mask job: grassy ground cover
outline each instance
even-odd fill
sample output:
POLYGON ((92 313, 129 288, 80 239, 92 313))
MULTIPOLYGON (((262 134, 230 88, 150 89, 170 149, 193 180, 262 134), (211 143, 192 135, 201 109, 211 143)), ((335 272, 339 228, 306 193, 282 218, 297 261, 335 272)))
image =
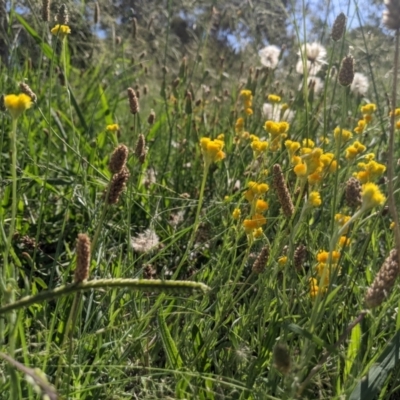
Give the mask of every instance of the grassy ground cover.
POLYGON ((346 15, 339 15, 321 43, 306 40, 307 29, 298 21, 292 21, 298 39, 292 49, 269 45, 250 61, 239 57, 231 71, 225 68, 223 57, 216 66, 208 59, 207 35, 197 42, 196 56, 180 59, 178 67, 170 66, 168 40, 156 59, 146 53, 128 57, 139 33, 135 30, 131 39, 109 49, 92 65, 82 69, 73 64, 69 39, 78 33, 70 27, 66 6, 58 9, 58 23, 27 19, 11 7, 9 18, 35 42, 37 59, 17 59, 18 51, 10 45, 10 64, 1 66, 1 184, 0 231, 1 236, 0 313, 0 398, 143 399, 398 399, 399 314, 400 293, 395 284, 399 269, 400 234, 397 214, 400 108, 396 108, 400 7, 394 0, 389 2, 384 15, 385 35, 373 37, 361 27, 355 32, 346 32, 346 15))

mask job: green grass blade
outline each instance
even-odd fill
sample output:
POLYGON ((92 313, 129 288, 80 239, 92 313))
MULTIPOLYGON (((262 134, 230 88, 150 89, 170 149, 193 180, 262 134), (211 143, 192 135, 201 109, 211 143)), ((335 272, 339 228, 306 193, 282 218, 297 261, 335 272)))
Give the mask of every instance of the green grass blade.
POLYGON ((164 316, 160 311, 157 316, 157 319, 160 331, 162 341, 163 345, 168 361, 172 368, 177 369, 182 369, 183 363, 176 345, 167 326, 164 316))
POLYGON ((14 12, 14 16, 21 24, 31 36, 35 41, 41 49, 46 57, 50 59, 54 58, 54 53, 51 47, 51 46, 44 42, 37 32, 28 24, 22 16, 14 12))
POLYGON ((395 366, 398 365, 400 356, 400 331, 397 331, 376 362, 372 366, 366 375, 358 383, 351 394, 348 400, 374 400, 379 393, 385 381, 395 366))

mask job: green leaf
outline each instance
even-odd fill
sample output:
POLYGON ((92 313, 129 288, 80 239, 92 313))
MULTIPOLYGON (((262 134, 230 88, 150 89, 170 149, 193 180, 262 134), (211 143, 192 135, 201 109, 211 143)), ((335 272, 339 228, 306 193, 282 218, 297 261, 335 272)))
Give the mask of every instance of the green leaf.
POLYGON ((359 324, 358 324, 352 329, 351 336, 349 346, 345 363, 344 375, 344 379, 348 379, 347 378, 350 374, 352 367, 357 356, 359 352, 361 343, 361 328, 359 324))
POLYGON ((158 325, 160 330, 161 337, 163 345, 168 361, 170 365, 173 369, 179 369, 183 367, 183 362, 181 358, 176 345, 168 329, 164 316, 160 311, 157 316, 158 325))
POLYGON ((348 400, 374 400, 379 393, 385 381, 395 366, 399 363, 400 351, 400 331, 398 331, 393 337, 377 360, 372 366, 366 375, 358 383, 351 394, 348 400))
POLYGON ((317 336, 302 328, 299 325, 291 323, 287 325, 287 329, 314 342, 316 344, 321 347, 325 347, 325 342, 317 336))
POLYGON ((39 35, 25 20, 22 16, 16 13, 12 14, 21 24, 36 42, 39 46, 45 55, 48 59, 52 59, 54 57, 54 53, 51 47, 47 43, 43 42, 42 38, 39 35))

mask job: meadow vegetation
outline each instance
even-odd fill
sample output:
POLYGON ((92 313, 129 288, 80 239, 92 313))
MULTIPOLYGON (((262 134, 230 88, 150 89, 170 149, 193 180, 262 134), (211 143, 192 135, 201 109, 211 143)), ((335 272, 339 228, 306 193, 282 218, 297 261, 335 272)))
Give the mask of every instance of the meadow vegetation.
MULTIPOLYGON (((173 11, 173 1, 164 2, 163 22, 144 21, 134 10, 104 38, 100 31, 103 2, 55 4, 45 0, 35 12, 13 7, 7 10, 6 40, 0 41, 1 129, 0 286, 0 399, 399 399, 400 293, 395 283, 399 270, 400 229, 397 212, 398 194, 400 110, 397 98, 400 4, 397 0, 386 0, 381 26, 363 26, 357 4, 354 12, 360 26, 350 29, 345 9, 317 35, 287 7, 279 10, 292 25, 295 35, 280 44, 269 30, 267 39, 248 26, 245 39, 254 38, 234 53, 212 33, 223 11, 205 1, 201 3, 203 27, 190 30, 173 11), (165 35, 153 35, 163 23, 165 35)), ((259 11, 246 5, 246 19, 259 11)))

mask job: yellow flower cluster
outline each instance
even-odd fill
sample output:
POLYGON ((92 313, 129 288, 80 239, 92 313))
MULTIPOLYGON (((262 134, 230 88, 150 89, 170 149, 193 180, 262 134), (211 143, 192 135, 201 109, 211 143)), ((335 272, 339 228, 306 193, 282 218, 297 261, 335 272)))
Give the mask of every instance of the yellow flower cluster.
POLYGON ((112 132, 117 132, 121 129, 120 128, 118 124, 111 124, 106 126, 106 130, 112 132))
POLYGON ((372 115, 377 109, 376 105, 373 103, 368 103, 361 107, 361 113, 363 114, 363 118, 361 118, 357 123, 357 127, 353 130, 358 134, 362 134, 367 126, 372 120, 373 119, 373 115, 372 115))
POLYGON ((66 25, 61 25, 57 24, 54 28, 51 29, 51 33, 56 36, 61 37, 59 38, 64 39, 67 35, 71 33, 71 29, 66 25))
POLYGON ((356 141, 346 149, 345 154, 345 158, 348 160, 354 160, 358 155, 362 153, 366 150, 366 146, 365 146, 361 143, 358 141, 356 141))
POLYGON ((244 119, 242 118, 238 118, 235 125, 235 131, 238 135, 239 134, 243 133, 244 129, 244 119))
POLYGON ((252 139, 251 148, 253 149, 254 157, 256 158, 268 149, 268 145, 269 145, 267 141, 261 141, 257 136, 253 135, 251 135, 250 138, 252 139))
POLYGON ((269 133, 271 140, 270 151, 274 152, 280 149, 281 147, 281 140, 287 137, 287 133, 289 129, 290 125, 286 122, 284 121, 280 122, 276 122, 268 120, 269 121, 266 121, 264 125, 264 129, 269 133))
POLYGON ((297 177, 305 179, 307 178, 309 184, 312 185, 319 183, 327 173, 332 173, 336 171, 337 167, 337 163, 334 159, 334 153, 324 153, 322 149, 314 146, 314 142, 309 139, 303 141, 303 144, 311 145, 313 147, 305 147, 301 148, 301 156, 297 156, 294 154, 300 146, 299 142, 285 141, 285 145, 291 156, 291 161, 294 166, 294 171, 297 177))
MULTIPOLYGON (((351 218, 351 216, 349 216, 342 214, 338 213, 336 214, 335 215, 335 221, 339 227, 343 227, 351 218)), ((348 229, 346 229, 346 232, 343 233, 347 234, 348 229)))
POLYGON ((379 188, 376 184, 369 182, 362 186, 362 191, 361 195, 362 199, 362 206, 361 206, 364 211, 377 206, 381 205, 386 201, 386 197, 382 194, 379 188))
POLYGON ((343 128, 337 127, 334 130, 334 137, 337 142, 342 144, 345 142, 346 142, 352 138, 352 134, 350 131, 342 129, 343 128))
POLYGON ((220 139, 211 140, 210 138, 204 137, 200 139, 200 144, 206 166, 209 166, 212 162, 216 162, 221 160, 225 158, 225 154, 222 150, 224 146, 224 141, 220 139))
POLYGON ((23 94, 16 95, 12 94, 4 96, 4 105, 11 115, 13 119, 17 119, 23 112, 31 107, 33 103, 31 97, 26 94, 22 93, 23 94))
POLYGON ((251 90, 242 90, 240 93, 241 98, 242 96, 244 107, 245 112, 247 115, 251 115, 253 114, 252 105, 252 100, 253 98, 251 90))
POLYGON ((244 194, 244 196, 251 206, 250 218, 244 220, 243 225, 245 230, 247 234, 252 234, 255 238, 262 235, 262 226, 266 224, 266 218, 261 214, 268 210, 269 206, 267 202, 263 199, 261 197, 269 190, 269 186, 265 183, 258 183, 250 180, 247 191, 244 194))
POLYGON ((268 96, 268 101, 270 101, 272 103, 280 103, 281 101, 281 97, 277 95, 271 94, 269 95, 268 96))
POLYGON ((325 293, 329 285, 332 274, 335 273, 338 267, 337 264, 340 258, 340 253, 334 250, 331 254, 326 251, 320 251, 316 257, 318 263, 315 268, 318 279, 314 278, 310 278, 310 297, 314 298, 320 293, 325 293))
POLYGON ((386 166, 375 161, 372 159, 366 163, 362 162, 358 163, 357 165, 360 171, 353 174, 361 183, 365 183, 377 180, 380 176, 381 177, 386 170, 386 166))
POLYGON ((313 191, 309 194, 309 200, 308 200, 312 207, 319 207, 322 203, 321 197, 319 192, 313 191))
POLYGON ((289 154, 291 163, 294 165, 295 165, 301 162, 301 161, 300 157, 296 156, 295 155, 295 154, 301 147, 300 143, 296 141, 288 140, 286 140, 284 144, 289 154))
MULTIPOLYGON (((393 111, 389 113, 390 117, 394 116, 393 115, 393 113, 395 117, 399 117, 400 115, 400 108, 397 108, 393 111)), ((400 120, 397 120, 395 123, 395 128, 399 130, 400 128, 400 120)))

